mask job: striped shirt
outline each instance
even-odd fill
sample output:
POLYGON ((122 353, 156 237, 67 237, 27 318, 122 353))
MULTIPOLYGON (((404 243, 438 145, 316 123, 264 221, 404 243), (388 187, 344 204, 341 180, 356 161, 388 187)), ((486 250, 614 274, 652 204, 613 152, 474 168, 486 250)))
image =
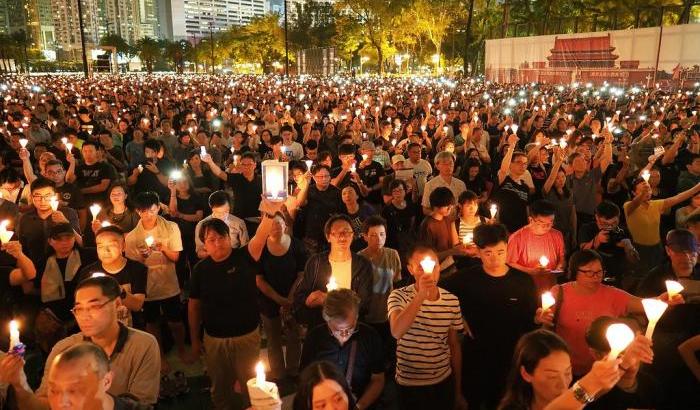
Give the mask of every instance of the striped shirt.
MULTIPOLYGON (((397 356, 396 379, 397 383, 404 386, 423 386, 436 384, 447 378, 451 373, 450 352, 448 342, 448 334, 451 329, 458 331, 463 331, 463 322, 458 297, 439 287, 440 297, 437 301, 425 300, 408 331, 397 341, 397 356)), ((413 284, 399 289, 393 290, 388 300, 388 315, 402 310, 415 298, 416 290, 413 284)))

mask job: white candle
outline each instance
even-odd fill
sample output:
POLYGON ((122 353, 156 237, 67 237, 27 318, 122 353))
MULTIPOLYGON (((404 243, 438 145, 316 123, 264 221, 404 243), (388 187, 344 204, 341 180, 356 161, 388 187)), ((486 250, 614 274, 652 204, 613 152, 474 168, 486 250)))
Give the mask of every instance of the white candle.
POLYGON ((469 244, 473 242, 473 233, 466 233, 462 239, 462 243, 465 245, 469 244))
POLYGON ((68 139, 66 137, 62 137, 61 140, 61 141, 65 146, 68 142, 68 139))
POLYGON ((182 178, 182 172, 178 170, 173 170, 170 175, 170 177, 171 179, 176 181, 182 178))
POLYGON ((606 339, 608 340, 611 350, 608 359, 611 360, 615 360, 623 350, 625 350, 629 344, 634 340, 634 333, 627 325, 620 323, 616 323, 609 326, 606 332, 606 339))
POLYGON ((337 290, 339 287, 334 276, 332 274, 326 286, 326 288, 328 292, 335 290, 337 290))
POLYGON ((56 196, 53 196, 50 200, 50 205, 53 212, 57 211, 59 205, 59 201, 56 196))
POLYGON ((513 124, 512 126, 511 124, 511 129, 515 135, 516 133, 517 135, 518 127, 519 129, 518 125, 513 124))
POLYGON ((428 256, 427 256, 422 260, 421 259, 420 264, 424 272, 429 274, 433 272, 436 262, 435 260, 428 256))
POLYGON ((73 144, 71 143, 67 143, 65 144, 67 152, 72 152, 73 144))
POLYGON ((491 218, 494 219, 498 211, 498 206, 495 204, 491 204, 490 209, 491 218))
POLYGON ((668 307, 668 304, 664 302, 657 299, 648 298, 650 299, 643 299, 642 303, 649 322, 645 335, 647 338, 651 339, 656 325, 658 321, 668 307))
POLYGON ((561 139, 559 143, 561 149, 566 149, 567 145, 568 145, 567 142, 562 139, 561 139))
POLYGON ((142 174, 144 167, 143 169, 143 165, 139 164, 137 168, 138 168, 140 174, 141 172, 142 174))
POLYGON ((675 295, 679 294, 683 291, 684 287, 679 282, 671 280, 666 280, 665 283, 667 290, 669 300, 675 296, 675 295))
POLYGON ((26 148, 26 147, 28 143, 28 139, 24 138, 19 139, 19 141, 22 148, 26 148))
POLYGON ((0 230, 0 243, 4 245, 5 244, 10 241, 13 235, 13 231, 8 231, 4 229, 0 230))
POLYGON ((10 351, 17 345, 21 343, 20 340, 19 324, 17 320, 11 320, 9 324, 10 332, 10 338, 9 349, 10 351))
POLYGON ((101 210, 101 206, 97 204, 94 204, 89 207, 89 208, 94 221, 101 210))
POLYGON ((256 384, 259 386, 264 386, 266 379, 264 367, 264 365, 261 360, 256 364, 255 368, 256 372, 256 384))
POLYGON ((313 161, 311 160, 305 160, 305 163, 307 167, 307 171, 308 170, 310 171, 313 164, 313 161))
POLYGON ((149 236, 145 238, 145 242, 148 248, 152 247, 154 243, 154 239, 153 236, 149 236))
POLYGON ((362 154, 362 160, 365 161, 368 159, 368 155, 366 154, 362 154))
POLYGON ((5 231, 10 222, 9 220, 2 220, 4 221, 0 222, 0 231, 5 231))
POLYGON ((545 311, 549 309, 556 304, 556 301, 550 291, 545 291, 541 296, 542 306, 542 310, 545 311))
POLYGON ((542 268, 547 268, 550 262, 547 256, 543 255, 539 258, 539 263, 542 268))

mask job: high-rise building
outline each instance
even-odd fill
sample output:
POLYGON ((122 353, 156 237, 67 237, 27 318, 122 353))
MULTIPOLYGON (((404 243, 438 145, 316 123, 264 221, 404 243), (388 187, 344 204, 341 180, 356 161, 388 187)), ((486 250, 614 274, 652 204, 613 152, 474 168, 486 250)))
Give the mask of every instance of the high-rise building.
POLYGON ((107 33, 119 35, 129 44, 135 44, 142 36, 140 10, 139 0, 103 0, 104 25, 106 29, 107 33))
POLYGON ((209 35, 210 31, 216 32, 237 25, 246 25, 253 17, 265 15, 266 9, 266 0, 170 0, 172 23, 172 36, 174 40, 199 38, 209 35))
MULTIPOLYGON (((59 59, 80 59, 81 45, 78 9, 78 0, 52 0, 52 10, 56 41, 56 51, 59 59)), ((89 49, 93 48, 98 44, 101 37, 107 31, 100 17, 100 10, 98 6, 98 0, 80 0, 82 4, 84 31, 86 46, 89 49)))

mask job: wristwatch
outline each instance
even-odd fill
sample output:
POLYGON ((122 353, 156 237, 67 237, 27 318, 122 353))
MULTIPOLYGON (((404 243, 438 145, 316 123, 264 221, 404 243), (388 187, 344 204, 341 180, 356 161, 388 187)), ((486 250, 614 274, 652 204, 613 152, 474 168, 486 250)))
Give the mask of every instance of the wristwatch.
POLYGON ((572 387, 572 391, 575 399, 582 404, 588 404, 594 401, 594 397, 590 395, 583 389, 577 381, 572 387))

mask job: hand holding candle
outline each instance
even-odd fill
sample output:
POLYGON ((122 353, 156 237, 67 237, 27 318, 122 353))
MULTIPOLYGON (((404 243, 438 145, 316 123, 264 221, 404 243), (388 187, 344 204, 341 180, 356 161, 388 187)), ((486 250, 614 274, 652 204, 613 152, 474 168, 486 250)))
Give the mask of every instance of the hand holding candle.
POLYGON ((542 310, 545 311, 549 309, 556 304, 556 301, 550 291, 545 291, 541 296, 542 306, 542 310))
POLYGON ((608 360, 616 360, 620 353, 625 350, 630 343, 634 340, 634 333, 628 326, 622 323, 616 323, 609 326, 606 332, 606 339, 608 340, 611 350, 608 356, 608 360))
POLYGON ((58 209, 59 205, 59 201, 57 197, 55 196, 53 196, 50 200, 50 204, 52 211, 56 212, 58 209))
POLYGON ((472 243, 473 241, 473 233, 466 233, 462 239, 462 243, 466 246, 472 243))
POLYGON ((667 290, 669 300, 671 300, 674 296, 679 294, 683 291, 684 287, 679 282, 671 280, 666 280, 665 283, 667 290))
POLYGON ((26 147, 28 143, 28 139, 24 138, 20 138, 19 141, 20 144, 23 149, 26 149, 26 147))
POLYGON ((656 325, 668 306, 666 303, 657 299, 643 299, 642 303, 649 322, 645 335, 649 339, 651 340, 656 325))

